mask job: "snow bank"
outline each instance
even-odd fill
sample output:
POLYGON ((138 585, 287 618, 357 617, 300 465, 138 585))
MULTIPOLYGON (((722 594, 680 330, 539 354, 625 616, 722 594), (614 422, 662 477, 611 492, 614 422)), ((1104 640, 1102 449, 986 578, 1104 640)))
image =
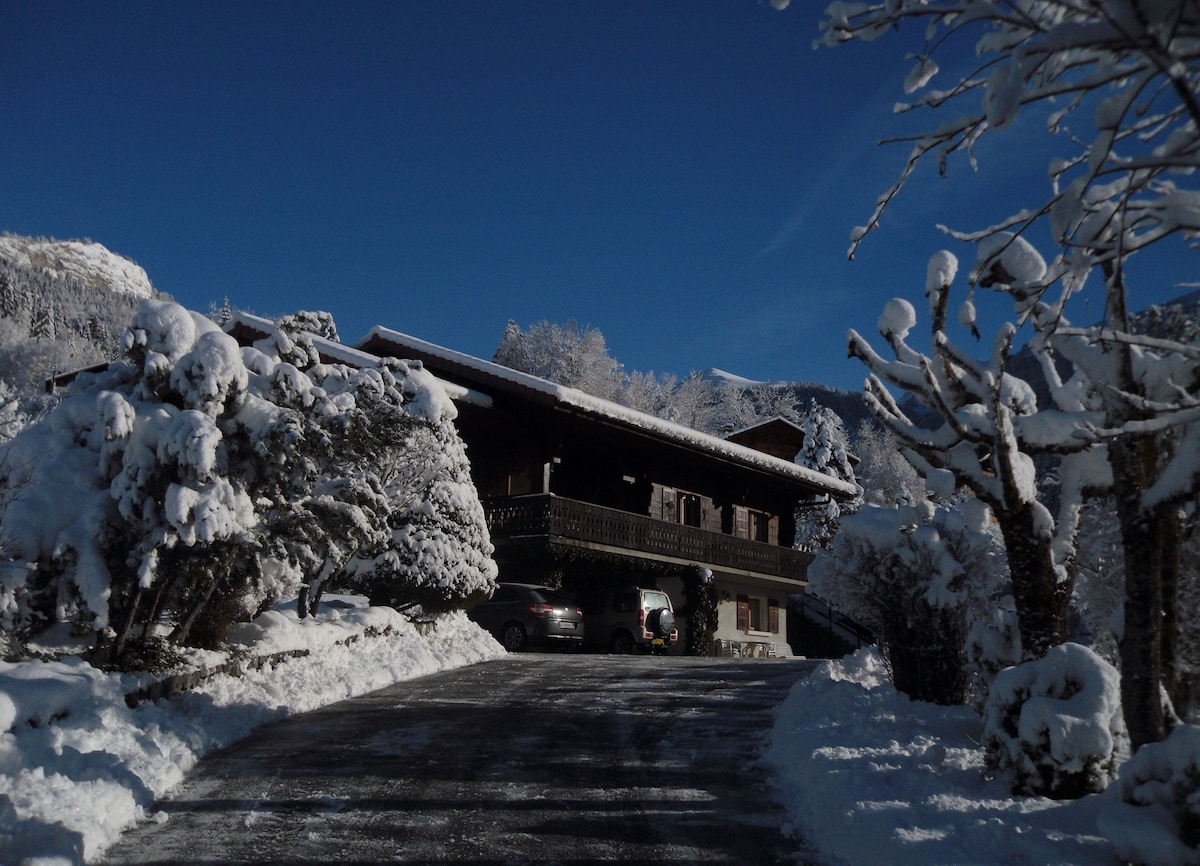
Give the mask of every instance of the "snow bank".
POLYGON ((1012 798, 1001 781, 985 777, 983 751, 978 744, 980 719, 970 708, 950 708, 912 702, 889 685, 878 657, 868 649, 840 661, 823 663, 809 678, 799 681, 779 710, 766 755, 795 831, 822 860, 849 866, 937 866, 941 864, 1056 864, 1060 866, 1117 866, 1110 845, 1096 830, 1099 795, 1065 803, 1040 797, 1012 798))
MULTIPOLYGON (((7 865, 78 863, 96 858, 129 828, 207 752, 240 739, 260 725, 414 677, 503 656, 501 647, 460 612, 439 617, 433 630, 422 636, 411 622, 391 609, 366 607, 359 597, 328 598, 318 618, 297 619, 292 601, 234 629, 230 650, 258 657, 299 650, 309 654, 235 676, 221 674, 170 700, 128 707, 124 696, 145 685, 147 677, 104 673, 74 658, 56 662, 0 663, 0 861, 7 865)), ((210 668, 228 660, 230 653, 204 653, 195 660, 210 668)))
POLYGON ((1100 816, 1100 827, 1111 840, 1122 860, 1147 866, 1196 866, 1200 861, 1200 726, 1182 725, 1174 730, 1165 742, 1144 745, 1121 769, 1118 784, 1111 787, 1105 799, 1109 800, 1100 816))

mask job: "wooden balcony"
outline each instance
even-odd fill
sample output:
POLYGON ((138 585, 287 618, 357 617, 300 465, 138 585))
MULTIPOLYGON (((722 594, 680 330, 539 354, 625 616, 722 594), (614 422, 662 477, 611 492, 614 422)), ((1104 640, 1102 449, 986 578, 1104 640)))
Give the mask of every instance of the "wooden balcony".
POLYGON ((547 494, 493 498, 484 502, 491 538, 496 543, 525 541, 563 544, 682 564, 693 564, 719 570, 795 580, 805 580, 811 553, 780 547, 547 494))

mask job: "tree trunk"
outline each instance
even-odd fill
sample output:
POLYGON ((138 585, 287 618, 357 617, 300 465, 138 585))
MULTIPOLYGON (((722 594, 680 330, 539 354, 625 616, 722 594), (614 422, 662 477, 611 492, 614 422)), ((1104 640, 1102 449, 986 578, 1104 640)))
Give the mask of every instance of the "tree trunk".
MULTIPOLYGON (((1163 683, 1175 714, 1180 716, 1186 708, 1187 700, 1182 689, 1182 678, 1178 663, 1179 641, 1179 616, 1178 597, 1182 566, 1183 520, 1178 509, 1171 509, 1171 513, 1164 518, 1164 543, 1162 563, 1162 621, 1161 652, 1163 663, 1163 683)), ((1174 727, 1175 717, 1169 715, 1165 721, 1169 730, 1174 727)))
POLYGON ((173 631, 170 636, 170 640, 177 644, 184 644, 190 631, 199 615, 212 596, 221 580, 221 575, 213 575, 209 579, 205 588, 198 599, 193 604, 186 616, 173 631))
POLYGON ((110 649, 109 663, 117 663, 124 651, 128 636, 134 625, 137 611, 144 593, 143 589, 139 586, 129 604, 126 614, 122 619, 116 631, 115 637, 110 649))
POLYGON ((1151 440, 1144 436, 1128 440, 1118 440, 1109 445, 1125 564, 1124 628, 1119 644, 1121 664, 1121 693, 1124 716, 1133 748, 1164 739, 1167 732, 1162 696, 1163 674, 1163 560, 1168 522, 1166 515, 1147 511, 1141 507, 1141 493, 1148 485, 1147 465, 1152 466, 1151 440))
POLYGON ((1020 631, 1023 657, 1028 660, 1040 659, 1051 648, 1068 639, 1068 604, 1070 596, 1070 585, 1059 585, 1053 565, 1051 539, 1036 528, 1034 508, 1026 507, 1017 511, 998 511, 996 517, 1005 543, 1020 631))

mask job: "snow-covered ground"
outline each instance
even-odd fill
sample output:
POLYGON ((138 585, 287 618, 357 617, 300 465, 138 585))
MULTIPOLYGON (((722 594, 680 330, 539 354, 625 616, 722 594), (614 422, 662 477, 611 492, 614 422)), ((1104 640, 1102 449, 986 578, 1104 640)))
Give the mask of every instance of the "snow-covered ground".
MULTIPOLYGON (((259 657, 299 650, 309 652, 237 676, 219 675, 170 700, 128 707, 124 696, 147 685, 145 676, 105 674, 79 661, 0 663, 0 866, 58 866, 94 860, 181 778, 203 754, 242 738, 262 724, 426 674, 503 656, 503 648, 460 613, 441 617, 427 634, 391 608, 368 608, 355 598, 333 597, 319 617, 299 620, 289 605, 264 613, 252 623, 238 626, 232 636, 241 657, 259 657)), ((197 656, 198 665, 212 669, 230 660, 229 652, 197 656)))
MULTIPOLYGON (((54 866, 96 859, 205 753, 242 737, 259 725, 412 677, 502 656, 500 646, 460 614, 445 616, 423 635, 406 618, 388 609, 370 608, 336 597, 319 618, 300 620, 285 607, 270 612, 235 632, 244 656, 260 656, 300 649, 309 653, 235 677, 220 674, 172 700, 127 707, 124 695, 146 685, 143 677, 102 673, 77 661, 0 664, 0 862, 5 866, 54 866)), ((826 663, 796 685, 778 713, 767 754, 802 849, 832 864, 1076 864, 1093 866, 1119 863, 1095 827, 1104 794, 1069 803, 1009 796, 1003 781, 984 778, 978 716, 972 710, 913 703, 890 687, 876 658, 866 651, 842 661, 826 663)), ((228 653, 198 658, 210 668, 229 659, 228 653)))
POLYGON ((914 702, 890 686, 877 656, 868 649, 840 661, 823 663, 810 677, 798 683, 778 712, 767 756, 792 819, 792 830, 833 865, 935 866, 939 864, 1117 866, 1112 847, 1097 829, 1097 814, 1108 803, 1106 794, 1063 803, 1041 797, 1012 797, 1004 780, 986 778, 983 751, 978 742, 982 727, 980 715, 968 707, 946 707, 914 702))

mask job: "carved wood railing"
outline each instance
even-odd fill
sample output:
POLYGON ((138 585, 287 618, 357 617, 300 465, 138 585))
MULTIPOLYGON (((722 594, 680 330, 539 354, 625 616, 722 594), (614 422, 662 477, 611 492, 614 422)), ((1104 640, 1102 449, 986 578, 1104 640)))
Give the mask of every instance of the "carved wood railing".
POLYGON ((483 502, 493 540, 541 537, 602 545, 635 553, 663 556, 711 567, 721 567, 804 580, 812 553, 780 547, 547 494, 494 498, 483 502))

